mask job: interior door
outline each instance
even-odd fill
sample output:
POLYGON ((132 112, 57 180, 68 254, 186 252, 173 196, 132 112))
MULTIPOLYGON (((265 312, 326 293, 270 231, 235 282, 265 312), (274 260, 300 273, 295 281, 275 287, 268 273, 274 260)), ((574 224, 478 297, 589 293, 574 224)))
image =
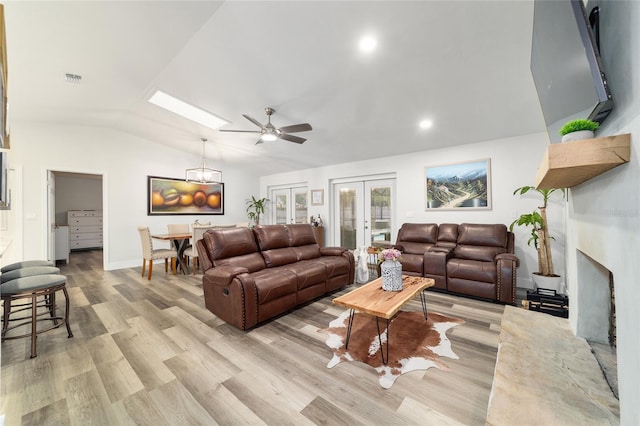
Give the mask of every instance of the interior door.
POLYGON ((56 222, 55 215, 55 175, 51 170, 47 170, 47 208, 47 229, 49 235, 47 249, 47 259, 55 262, 55 226, 56 222))
POLYGON ((382 246, 390 244, 395 232, 395 227, 393 215, 393 208, 395 192, 395 179, 372 179, 366 180, 338 183, 334 184, 334 216, 338 225, 334 227, 334 240, 338 245, 352 249, 363 246, 382 246))
POLYGON ((277 224, 300 223, 308 223, 307 212, 308 214, 308 186, 299 186, 297 187, 272 189, 270 197, 273 203, 272 216, 272 223, 277 224))

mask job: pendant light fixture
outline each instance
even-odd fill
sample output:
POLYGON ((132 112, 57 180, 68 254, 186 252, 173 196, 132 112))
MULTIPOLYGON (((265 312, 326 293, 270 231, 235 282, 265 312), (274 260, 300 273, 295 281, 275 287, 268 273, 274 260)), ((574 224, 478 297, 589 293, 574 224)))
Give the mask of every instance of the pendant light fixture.
POLYGON ((198 168, 194 168, 186 169, 186 182, 213 183, 222 183, 222 172, 218 170, 211 169, 206 167, 205 154, 205 144, 207 140, 206 138, 202 138, 202 166, 198 168))

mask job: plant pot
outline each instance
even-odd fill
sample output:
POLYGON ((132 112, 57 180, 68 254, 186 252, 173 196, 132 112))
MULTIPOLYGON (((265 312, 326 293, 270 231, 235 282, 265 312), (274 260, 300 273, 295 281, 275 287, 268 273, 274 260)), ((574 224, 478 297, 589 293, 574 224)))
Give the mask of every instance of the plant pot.
POLYGON ((391 260, 386 260, 379 265, 381 269, 382 285, 383 290, 390 291, 400 291, 403 289, 402 280, 402 266, 400 262, 391 260))
POLYGON ((580 130, 582 131, 577 131, 569 133, 566 134, 562 136, 562 142, 566 142, 570 141, 590 139, 594 138, 595 136, 594 132, 590 130, 580 130))
POLYGON ((555 290, 558 294, 565 294, 562 290, 562 277, 558 275, 551 276, 547 276, 541 275, 537 273, 533 273, 532 277, 534 284, 535 289, 540 288, 551 290, 555 290))

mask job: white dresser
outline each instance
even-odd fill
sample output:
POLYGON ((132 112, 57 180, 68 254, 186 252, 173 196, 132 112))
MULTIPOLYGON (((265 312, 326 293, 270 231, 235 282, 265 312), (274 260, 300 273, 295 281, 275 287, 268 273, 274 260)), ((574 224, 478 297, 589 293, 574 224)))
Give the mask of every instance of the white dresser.
POLYGON ((103 248, 103 224, 102 211, 90 210, 68 210, 69 239, 69 245, 71 250, 94 248, 103 248))

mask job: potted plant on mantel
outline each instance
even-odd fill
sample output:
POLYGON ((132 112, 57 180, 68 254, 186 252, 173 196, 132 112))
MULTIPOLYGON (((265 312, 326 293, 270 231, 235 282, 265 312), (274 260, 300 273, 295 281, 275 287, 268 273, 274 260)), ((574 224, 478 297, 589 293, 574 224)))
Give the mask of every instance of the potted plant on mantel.
POLYGON ((538 272, 534 272, 532 277, 536 287, 559 291, 562 277, 554 273, 552 254, 550 244, 550 240, 554 238, 549 235, 546 209, 547 209, 549 197, 556 191, 560 191, 564 194, 566 189, 537 189, 532 186, 524 186, 514 190, 513 195, 517 194, 522 195, 530 191, 537 191, 542 197, 542 205, 531 213, 523 214, 510 224, 509 230, 513 232, 514 226, 522 226, 531 228, 531 236, 526 244, 531 245, 532 242, 537 250, 538 258, 538 272))
POLYGON ((595 136, 594 131, 599 128, 599 123, 588 119, 577 119, 567 122, 559 131, 559 133, 562 137, 562 142, 566 142, 576 140, 592 139, 595 136))
POLYGON ((262 198, 258 199, 251 195, 251 199, 246 199, 248 218, 249 220, 254 222, 254 226, 259 226, 260 216, 265 213, 266 203, 271 200, 266 198, 262 198))

